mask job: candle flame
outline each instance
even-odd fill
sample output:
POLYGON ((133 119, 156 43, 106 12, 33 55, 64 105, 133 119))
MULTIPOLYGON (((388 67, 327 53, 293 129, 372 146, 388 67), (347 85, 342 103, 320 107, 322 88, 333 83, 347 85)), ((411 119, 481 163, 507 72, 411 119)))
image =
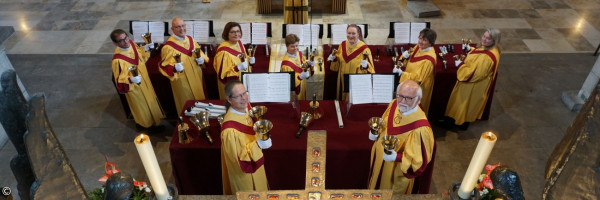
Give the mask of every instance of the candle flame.
POLYGON ((496 141, 497 137, 493 132, 489 131, 488 132, 484 132, 482 135, 482 138, 489 141, 496 141))

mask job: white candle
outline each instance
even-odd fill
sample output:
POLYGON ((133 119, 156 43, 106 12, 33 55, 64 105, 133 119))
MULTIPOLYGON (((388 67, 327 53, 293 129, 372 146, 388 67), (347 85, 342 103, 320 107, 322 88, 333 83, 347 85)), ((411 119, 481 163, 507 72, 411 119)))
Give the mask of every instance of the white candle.
POLYGON ((458 196, 463 199, 469 199, 470 195, 473 190, 475 185, 492 150, 497 139, 496 135, 491 132, 486 132, 482 134, 480 139, 470 163, 465 175, 462 181, 460 188, 458 192, 458 196))
POLYGON ((139 154, 147 174, 150 180, 151 185, 158 200, 167 200, 169 194, 163 177, 160 169, 152 146, 150 140, 148 136, 142 133, 135 138, 134 142, 139 154))

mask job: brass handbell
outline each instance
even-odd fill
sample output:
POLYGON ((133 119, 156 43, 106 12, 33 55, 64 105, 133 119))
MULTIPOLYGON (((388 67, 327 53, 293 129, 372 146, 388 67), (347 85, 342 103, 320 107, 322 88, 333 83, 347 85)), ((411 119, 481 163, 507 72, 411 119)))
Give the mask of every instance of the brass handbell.
POLYGON ((310 113, 312 114, 312 118, 314 119, 318 119, 322 117, 323 114, 322 113, 319 108, 319 102, 317 102, 316 98, 316 94, 313 94, 313 98, 311 102, 309 103, 310 107, 310 113))
MULTIPOLYGON (((196 48, 193 50, 192 51, 196 56, 196 58, 200 58, 201 56, 201 48, 196 48)), ((200 66, 204 69, 206 68, 204 63, 200 66)))
POLYGON ((224 122, 224 115, 226 114, 222 114, 217 116, 217 121, 218 121, 220 126, 222 126, 224 122))
POLYGON ((196 126, 200 132, 204 133, 205 136, 209 144, 213 144, 214 143, 212 137, 210 136, 209 129, 210 124, 209 121, 209 117, 210 113, 206 111, 201 111, 201 112, 194 114, 191 119, 192 121, 196 126))
POLYGON ((385 126, 385 124, 384 120, 380 117, 371 117, 368 121, 369 126, 371 129, 371 133, 374 135, 379 135, 380 130, 385 126))
POLYGON ((271 121, 264 119, 256 121, 253 125, 253 129, 256 133, 260 135, 260 139, 264 141, 269 139, 270 137, 270 130, 272 129, 273 125, 271 121))
POLYGON ((324 70, 322 69, 323 63, 323 59, 321 58, 319 58, 317 62, 317 63, 319 66, 319 70, 322 71, 324 70))
POLYGON ((179 138, 178 142, 181 144, 188 144, 192 142, 193 140, 193 139, 189 134, 188 129, 189 131, 189 127, 188 124, 184 122, 182 117, 180 115, 179 120, 179 125, 177 126, 178 134, 178 138, 179 138))
POLYGON ((298 139, 301 135, 304 129, 312 122, 313 118, 311 113, 303 112, 301 114, 299 125, 299 129, 296 135, 296 136, 298 139))
POLYGON ((265 106, 253 106, 249 111, 250 118, 251 117, 256 118, 258 120, 262 120, 264 115, 267 111, 267 107, 265 106))
MULTIPOLYGON (((338 51, 337 49, 333 49, 331 53, 332 56, 336 56, 336 55, 338 51)), ((331 63, 331 61, 327 61, 330 63, 331 63)))
POLYGON ((384 148, 384 152, 389 155, 398 147, 399 143, 399 139, 394 135, 385 135, 382 140, 382 144, 384 148))
MULTIPOLYGON (((138 69, 136 68, 138 68, 137 65, 133 65, 129 67, 128 66, 128 70, 132 75, 134 77, 139 75, 138 69)), ((138 84, 138 85, 142 82, 136 84, 138 84)))
POLYGON ((146 44, 150 44, 152 43, 151 34, 150 32, 146 33, 145 33, 141 35, 141 36, 146 44))

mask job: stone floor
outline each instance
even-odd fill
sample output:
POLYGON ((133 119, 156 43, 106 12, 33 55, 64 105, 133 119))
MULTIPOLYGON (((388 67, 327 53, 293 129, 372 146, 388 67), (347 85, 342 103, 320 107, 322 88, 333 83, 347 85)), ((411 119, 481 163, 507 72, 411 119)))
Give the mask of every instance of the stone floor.
MULTIPOLYGON (((543 174, 548 157, 577 113, 568 111, 559 98, 562 91, 579 89, 597 58, 590 55, 600 43, 600 0, 502 0, 492 1, 470 0, 432 0, 442 11, 442 17, 417 19, 404 6, 407 1, 370 1, 348 0, 348 15, 313 14, 313 23, 369 23, 368 44, 385 44, 390 21, 431 21, 431 27, 438 32, 438 43, 456 43, 462 38, 470 38, 477 42, 483 28, 490 26, 498 27, 502 32, 502 54, 497 85, 490 120, 476 122, 466 131, 448 131, 434 127, 438 149, 431 193, 442 193, 452 183, 461 180, 481 133, 487 130, 494 130, 500 138, 487 163, 501 162, 520 173, 526 199, 539 199, 544 183, 543 174)), ((104 154, 121 169, 143 179, 145 173, 132 141, 136 134, 134 122, 125 118, 121 105, 110 81, 109 61, 114 48, 107 34, 116 27, 128 30, 128 20, 159 20, 168 21, 175 16, 191 19, 214 19, 215 34, 220 35, 223 25, 229 21, 259 22, 268 21, 273 23, 273 35, 281 35, 281 15, 257 15, 255 1, 234 1, 216 0, 206 5, 197 0, 132 2, 126 0, 92 1, 49 0, 45 1, 23 0, 5 0, 0 2, 0 26, 14 26, 17 32, 4 43, 10 60, 30 94, 42 92, 46 94, 48 117, 87 191, 101 185, 96 181, 104 172, 104 154)), ((167 128, 164 132, 152 135, 152 141, 166 182, 173 182, 168 148, 173 128, 169 122, 162 121, 167 128)), ((15 192, 16 184, 8 163, 16 151, 10 142, 0 148, 0 186, 10 186, 15 192)), ((273 43, 280 43, 282 38, 272 38, 273 43)))

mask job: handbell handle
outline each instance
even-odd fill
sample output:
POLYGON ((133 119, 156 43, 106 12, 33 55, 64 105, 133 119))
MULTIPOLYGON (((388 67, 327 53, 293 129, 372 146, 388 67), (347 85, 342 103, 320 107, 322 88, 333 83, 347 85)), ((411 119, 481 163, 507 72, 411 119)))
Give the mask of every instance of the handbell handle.
POLYGON ((296 134, 296 138, 300 138, 303 131, 304 131, 305 127, 303 126, 299 126, 299 129, 297 133, 296 134))
POLYGON ((212 144, 210 145, 214 144, 214 142, 211 136, 210 135, 209 131, 208 130, 204 130, 204 133, 207 140, 209 144, 212 144))

